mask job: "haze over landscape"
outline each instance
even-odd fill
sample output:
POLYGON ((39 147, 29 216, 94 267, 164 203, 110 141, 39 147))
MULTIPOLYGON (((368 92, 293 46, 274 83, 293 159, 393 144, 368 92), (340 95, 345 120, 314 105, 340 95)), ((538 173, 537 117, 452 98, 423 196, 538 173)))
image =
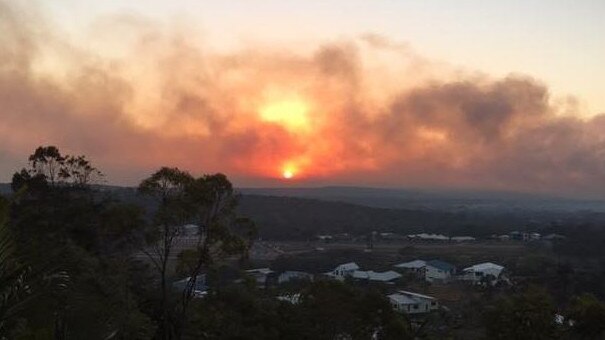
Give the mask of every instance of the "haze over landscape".
POLYGON ((53 144, 70 153, 85 154, 103 170, 107 184, 133 185, 160 165, 169 164, 197 173, 224 172, 240 187, 318 186, 333 185, 515 191, 602 199, 605 189, 605 107, 603 88, 605 46, 600 42, 605 25, 598 17, 605 7, 601 1, 553 1, 542 7, 539 19, 532 15, 539 3, 516 1, 498 4, 469 1, 462 4, 436 1, 392 4, 388 1, 364 2, 295 3, 265 1, 203 2, 96 2, 62 0, 50 2, 0 1, 0 182, 6 182, 36 146, 53 144))
POLYGON ((417 339, 570 340, 605 339, 605 43, 605 0, 450 1, 446 0, 211 0, 0 0, 0 339, 107 340, 362 340, 417 339))

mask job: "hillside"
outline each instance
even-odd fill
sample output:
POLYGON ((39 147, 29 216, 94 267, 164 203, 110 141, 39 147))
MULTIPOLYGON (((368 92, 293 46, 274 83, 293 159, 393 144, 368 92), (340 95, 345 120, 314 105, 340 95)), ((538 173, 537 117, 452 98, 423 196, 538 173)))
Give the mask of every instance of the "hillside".
MULTIPOLYGON (((425 232, 431 232, 449 235, 463 235, 483 236, 515 230, 550 230, 558 225, 575 225, 591 223, 601 223, 605 221, 605 213, 586 210, 581 211, 508 208, 474 209, 462 204, 455 209, 441 208, 437 204, 428 209, 412 203, 400 208, 385 208, 346 202, 356 197, 371 201, 396 202, 402 191, 364 188, 327 188, 323 189, 264 189, 263 194, 251 194, 262 189, 243 189, 239 209, 240 214, 251 218, 256 222, 261 237, 267 239, 307 239, 318 234, 348 233, 354 235, 363 235, 373 231, 384 232, 396 232, 402 234, 425 232), (307 198, 323 192, 325 199, 307 198), (337 200, 336 196, 344 193, 343 202, 337 200), (288 196, 298 194, 306 198, 288 196)), ((136 194, 136 190, 130 187, 100 186, 100 195, 105 195, 146 208, 149 218, 153 209, 153 202, 136 194)), ((0 184, 0 192, 10 192, 10 184, 0 184)), ((496 208, 500 201, 493 199, 485 202, 496 208)))
POLYGON ((330 186, 326 187, 290 188, 241 188, 240 191, 244 194, 318 199, 326 201, 335 201, 344 202, 379 208, 432 210, 437 211, 475 211, 500 213, 504 211, 510 212, 529 211, 564 211, 571 212, 581 210, 588 210, 605 212, 605 201, 572 198, 541 194, 533 194, 517 192, 493 191, 449 190, 410 189, 330 186))
POLYGON ((565 221, 572 223, 591 220, 604 220, 603 214, 575 214, 550 212, 512 213, 505 212, 495 213, 484 213, 463 211, 457 212, 429 211, 423 210, 375 208, 339 202, 334 202, 288 197, 278 197, 255 195, 243 195, 239 209, 240 213, 253 219, 257 224, 263 237, 280 239, 287 238, 306 239, 316 234, 329 233, 338 233, 363 234, 373 231, 385 231, 402 233, 435 232, 453 235, 489 235, 493 233, 530 228, 535 230, 549 227, 552 223, 565 221))

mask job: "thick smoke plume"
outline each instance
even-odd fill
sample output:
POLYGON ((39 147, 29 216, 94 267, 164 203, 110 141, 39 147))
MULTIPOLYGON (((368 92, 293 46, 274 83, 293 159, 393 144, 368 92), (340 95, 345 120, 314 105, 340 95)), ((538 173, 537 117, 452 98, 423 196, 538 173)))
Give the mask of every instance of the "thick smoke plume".
POLYGON ((6 181, 37 145, 53 144, 68 153, 87 154, 113 183, 133 183, 161 165, 178 166, 196 172, 224 171, 242 185, 268 185, 286 168, 293 168, 300 183, 331 183, 371 185, 454 187, 592 194, 605 193, 605 114, 583 119, 572 103, 554 105, 546 85, 528 76, 514 75, 499 80, 476 72, 463 71, 419 56, 407 46, 373 35, 321 44, 309 52, 293 52, 282 46, 248 46, 232 53, 215 53, 188 32, 162 31, 142 18, 119 16, 101 21, 90 31, 95 48, 82 48, 64 38, 35 12, 0 2, 0 179, 6 181))

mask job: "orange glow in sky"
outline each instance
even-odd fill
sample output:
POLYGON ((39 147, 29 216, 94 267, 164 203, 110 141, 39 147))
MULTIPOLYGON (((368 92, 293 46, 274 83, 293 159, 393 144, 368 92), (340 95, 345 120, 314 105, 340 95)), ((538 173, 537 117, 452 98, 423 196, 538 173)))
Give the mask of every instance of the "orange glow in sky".
POLYGON ((290 179, 294 177, 294 172, 290 170, 286 170, 288 169, 284 170, 282 176, 283 174, 283 178, 288 179, 290 179))
POLYGON ((298 168, 289 163, 289 164, 284 165, 281 170, 281 175, 283 179, 291 179, 295 177, 298 171, 298 168))
POLYGON ((573 193, 605 193, 596 183, 605 183, 605 103, 602 86, 604 47, 599 38, 605 27, 598 15, 605 9, 604 1, 580 2, 570 13, 568 1, 496 2, 469 0, 464 6, 444 1, 399 2, 376 0, 342 16, 343 0, 334 0, 319 9, 313 2, 237 2, 227 5, 190 1, 79 1, 79 9, 72 9, 72 1, 26 2, 0 0, 0 182, 7 182, 36 145, 55 145, 67 153, 87 155, 107 176, 108 183, 134 185, 152 169, 162 166, 178 167, 196 174, 222 172, 239 186, 295 185, 334 185, 468 188, 573 193), (255 19, 272 12, 268 27, 261 29, 255 19), (206 27, 189 26, 184 13, 198 13, 190 23, 203 22, 206 27), (423 25, 436 17, 441 12, 432 32, 423 25), (184 24, 170 25, 171 12, 184 24), (502 13, 500 25, 492 22, 502 13))
POLYGON ((262 121, 280 125, 292 133, 298 133, 307 132, 311 126, 308 115, 309 107, 305 102, 299 99, 295 99, 291 100, 282 100, 270 103, 264 106, 260 110, 260 117, 262 121))

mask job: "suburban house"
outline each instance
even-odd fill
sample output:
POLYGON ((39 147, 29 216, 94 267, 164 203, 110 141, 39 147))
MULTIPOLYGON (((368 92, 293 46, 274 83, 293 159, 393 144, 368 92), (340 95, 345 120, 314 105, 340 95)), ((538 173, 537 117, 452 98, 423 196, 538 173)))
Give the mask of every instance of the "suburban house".
POLYGON ((425 271, 425 280, 429 282, 446 282, 450 280, 452 276, 455 272, 455 266, 443 261, 439 260, 432 260, 426 262, 425 271))
POLYGON ((300 303, 301 294, 299 293, 296 293, 292 294, 288 294, 280 295, 276 297, 277 299, 278 300, 290 303, 291 304, 296 304, 300 303))
MULTIPOLYGON (((195 282, 193 286, 193 293, 192 291, 194 297, 202 297, 207 294, 208 287, 206 285, 206 274, 201 274, 196 276, 195 282)), ((184 291, 187 287, 192 278, 187 276, 186 278, 176 281, 172 283, 173 288, 180 291, 184 291)))
POLYGON ((394 267, 401 272, 414 274, 417 277, 425 279, 424 278, 424 267, 426 267, 426 261, 420 260, 415 260, 413 261, 400 263, 393 266, 394 267))
POLYGON ((360 267, 354 262, 350 262, 348 263, 342 264, 336 267, 333 271, 326 273, 326 275, 333 277, 339 280, 344 280, 345 277, 352 276, 354 272, 360 269, 360 267))
POLYGON ((396 265, 394 265, 394 267, 406 272, 410 272, 412 273, 424 275, 424 269, 426 265, 426 261, 420 260, 413 260, 413 261, 401 263, 396 265))
POLYGON ((449 241, 450 238, 444 235, 438 234, 433 234, 421 233, 419 234, 413 234, 407 235, 408 238, 412 240, 433 241, 449 241))
POLYGON ((268 268, 257 268, 259 269, 254 269, 246 270, 246 273, 253 278, 254 278, 258 286, 263 287, 267 286, 269 276, 270 276, 275 273, 275 272, 268 268))
POLYGON ((455 266, 443 261, 437 260, 426 261, 420 260, 416 260, 407 262, 395 265, 394 267, 408 272, 414 273, 423 278, 429 282, 446 282, 450 280, 455 271, 455 266))
POLYGON ((280 284, 288 282, 294 280, 301 280, 312 281, 313 279, 313 275, 309 273, 300 271, 283 271, 278 277, 278 284, 280 284))
POLYGON ((352 273, 351 277, 360 280, 364 280, 387 283, 399 279, 402 275, 394 271, 377 272, 371 271, 361 271, 357 270, 352 273))
POLYGON ((409 314, 415 314, 428 313, 439 308, 438 299, 425 295, 402 290, 387 296, 393 308, 397 311, 409 314))
POLYGON ((475 237, 467 236, 454 236, 449 239, 453 242, 469 242, 476 241, 476 239, 475 237))
POLYGON ((540 240, 541 238, 541 234, 534 232, 524 232, 514 231, 510 233, 509 234, 511 239, 521 241, 533 241, 540 240))
POLYGON ((199 235, 200 229, 198 225, 192 224, 188 224, 181 226, 179 229, 179 234, 183 236, 194 236, 199 235))
POLYGON ((567 238, 566 237, 562 235, 556 234, 550 234, 543 237, 542 236, 542 240, 551 241, 559 240, 563 240, 567 238))
POLYGON ((470 282, 474 284, 481 284, 488 283, 494 286, 501 278, 501 274, 505 267, 489 262, 479 264, 463 269, 461 277, 462 280, 470 282))

